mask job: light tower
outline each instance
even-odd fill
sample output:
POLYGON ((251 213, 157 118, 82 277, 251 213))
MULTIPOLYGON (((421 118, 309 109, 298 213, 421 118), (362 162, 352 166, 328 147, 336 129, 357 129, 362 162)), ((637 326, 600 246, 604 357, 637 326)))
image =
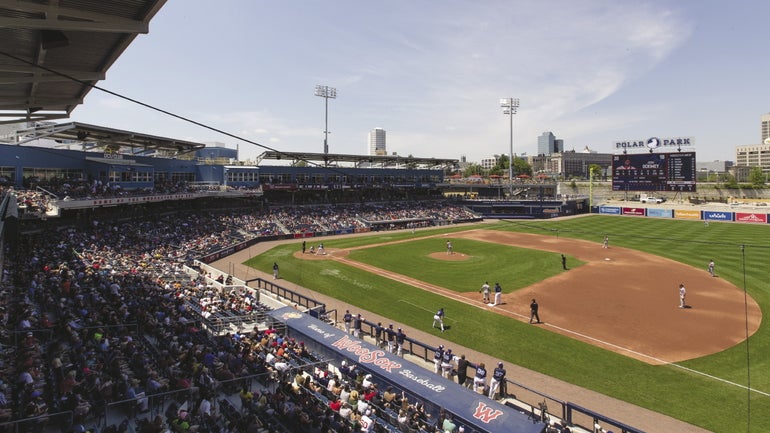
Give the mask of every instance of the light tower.
POLYGON ((514 154, 514 141, 513 116, 516 112, 519 105, 519 98, 504 98, 500 100, 500 106, 504 108, 503 113, 509 115, 510 131, 510 138, 509 183, 509 197, 513 197, 513 176, 514 154))
POLYGON ((315 85, 315 96, 323 97, 325 100, 325 118, 324 141, 324 151, 325 161, 328 154, 328 101, 330 99, 336 99, 337 93, 336 88, 320 85, 315 85))

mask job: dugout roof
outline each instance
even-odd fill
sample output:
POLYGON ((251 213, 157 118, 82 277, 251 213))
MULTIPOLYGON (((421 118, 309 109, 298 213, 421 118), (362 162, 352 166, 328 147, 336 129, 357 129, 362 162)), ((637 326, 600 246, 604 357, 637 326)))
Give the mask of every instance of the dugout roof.
POLYGON ((490 433, 541 433, 544 428, 543 424, 534 421, 525 414, 486 397, 411 362, 404 358, 392 354, 362 340, 356 339, 343 331, 290 307, 285 307, 267 313, 273 318, 286 325, 289 337, 301 338, 310 349, 328 357, 355 362, 356 366, 394 386, 446 410, 454 414, 459 424, 470 426, 475 430, 490 433))
POLYGON ((0 124, 41 121, 65 118, 82 102, 92 87, 105 78, 106 72, 136 37, 149 32, 149 22, 167 0, 130 0, 116 1, 94 0, 17 0, 0 2, 0 124))

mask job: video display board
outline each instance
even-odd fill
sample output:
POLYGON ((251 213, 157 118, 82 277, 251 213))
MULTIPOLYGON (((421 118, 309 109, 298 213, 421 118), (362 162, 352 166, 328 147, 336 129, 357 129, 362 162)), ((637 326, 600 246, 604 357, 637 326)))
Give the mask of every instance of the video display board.
POLYGON ((695 152, 678 152, 676 153, 620 154, 613 156, 612 167, 612 185, 613 191, 653 191, 692 192, 696 191, 696 163, 695 152))

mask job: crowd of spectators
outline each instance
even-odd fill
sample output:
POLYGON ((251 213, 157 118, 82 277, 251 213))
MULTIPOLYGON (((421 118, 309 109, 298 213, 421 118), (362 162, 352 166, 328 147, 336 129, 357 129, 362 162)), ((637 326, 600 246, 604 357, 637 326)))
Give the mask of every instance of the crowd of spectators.
POLYGON ((122 188, 119 183, 96 180, 61 179, 57 178, 42 180, 32 178, 24 180, 25 190, 38 192, 57 199, 70 200, 108 198, 134 196, 158 194, 174 194, 207 191, 239 190, 243 189, 217 184, 199 183, 165 180, 154 180, 152 187, 129 189, 122 188))
POLYGON ((44 217, 45 213, 50 209, 49 203, 51 198, 50 196, 39 191, 23 190, 16 193, 16 197, 17 203, 21 212, 28 212, 41 217, 44 217))
POLYGON ((430 419, 419 402, 409 402, 405 394, 381 392, 355 369, 309 368, 295 375, 303 366, 319 361, 299 343, 284 338, 277 329, 265 329, 214 336, 199 328, 198 315, 215 307, 247 314, 258 304, 245 293, 227 293, 211 289, 212 275, 187 275, 184 269, 191 261, 214 250, 226 248, 251 237, 306 230, 329 230, 361 227, 365 218, 466 218, 469 214, 459 207, 417 203, 388 206, 329 206, 310 209, 236 210, 155 215, 140 220, 92 220, 87 226, 46 228, 37 233, 18 237, 15 256, 7 255, 0 288, 0 370, 4 379, 0 385, 0 421, 35 419, 29 431, 42 431, 51 413, 70 412, 64 431, 76 431, 89 422, 96 423, 108 405, 127 400, 130 414, 150 412, 155 396, 174 391, 197 390, 189 405, 196 409, 167 411, 165 419, 147 421, 141 428, 147 433, 164 426, 178 433, 190 431, 251 432, 257 424, 270 431, 330 432, 372 431, 375 424, 402 424, 418 430, 439 431, 444 421, 430 419), (257 393, 229 412, 227 400, 216 399, 233 391, 235 378, 263 377, 257 386, 238 387, 243 394, 257 393))
MULTIPOLYGON (((250 209, 222 216, 220 222, 256 236, 267 236, 283 234, 337 231, 357 231, 369 229, 374 225, 381 229, 383 223, 401 222, 426 226, 432 223, 440 225, 457 221, 464 221, 479 218, 462 206, 453 204, 447 200, 426 200, 424 201, 401 201, 377 203, 360 203, 314 206, 279 206, 271 207, 259 214, 250 209)), ((59 187, 54 191, 43 189, 24 189, 20 190, 8 189, 15 196, 21 209, 39 217, 45 217, 45 212, 52 209, 51 203, 57 200, 68 200, 75 198, 105 198, 121 196, 201 191, 205 186, 196 186, 183 183, 170 184, 158 183, 154 189, 146 190, 120 191, 120 188, 102 185, 100 181, 76 184, 78 188, 70 188, 70 183, 55 183, 49 186, 59 187), (69 195, 73 192, 89 192, 84 195, 69 195)))

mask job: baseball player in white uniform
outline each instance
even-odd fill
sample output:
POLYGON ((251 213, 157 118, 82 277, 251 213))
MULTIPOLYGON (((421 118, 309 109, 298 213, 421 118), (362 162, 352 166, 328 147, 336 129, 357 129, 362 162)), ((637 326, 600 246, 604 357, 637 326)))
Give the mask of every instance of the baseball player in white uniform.
POLYGON ((445 309, 441 308, 434 314, 432 327, 435 328, 436 324, 437 322, 440 326, 441 331, 444 332, 444 325, 443 320, 444 314, 444 310, 445 309))
POLYGON ((488 304, 489 302, 490 304, 490 287, 487 281, 482 286, 480 291, 483 295, 483 302, 488 304))

